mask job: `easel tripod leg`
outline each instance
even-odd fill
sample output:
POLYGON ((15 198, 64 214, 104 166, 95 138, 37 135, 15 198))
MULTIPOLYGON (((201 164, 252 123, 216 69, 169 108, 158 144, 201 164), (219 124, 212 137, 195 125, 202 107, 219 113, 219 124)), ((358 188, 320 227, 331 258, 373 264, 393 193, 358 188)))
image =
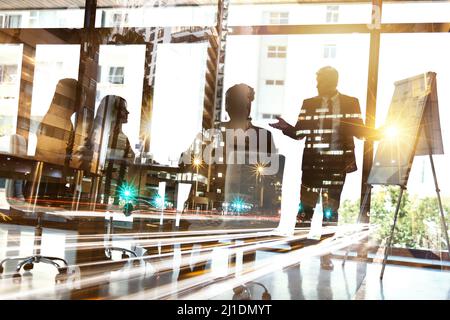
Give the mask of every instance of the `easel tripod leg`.
POLYGON ((391 246, 391 244, 393 237, 397 221, 399 211, 404 190, 404 189, 403 185, 400 190, 400 191, 396 208, 394 216, 394 220, 390 234, 387 244, 385 248, 384 257, 382 264, 382 268, 380 276, 380 280, 382 280, 384 275, 385 266, 387 261, 388 256, 388 252, 391 246))
POLYGON ((448 228, 446 223, 442 205, 441 200, 439 193, 438 194, 438 199, 440 208, 441 220, 441 225, 443 229, 443 232, 445 236, 447 246, 447 250, 450 258, 450 243, 448 233, 448 228))

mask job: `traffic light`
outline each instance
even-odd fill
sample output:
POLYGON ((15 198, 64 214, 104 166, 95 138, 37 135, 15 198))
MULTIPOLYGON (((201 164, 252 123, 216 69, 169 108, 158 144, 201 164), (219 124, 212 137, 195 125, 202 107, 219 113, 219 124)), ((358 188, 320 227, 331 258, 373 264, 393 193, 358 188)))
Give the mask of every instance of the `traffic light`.
POLYGON ((328 208, 324 210, 324 216, 326 219, 330 219, 333 215, 333 213, 331 209, 329 208, 328 208))
POLYGON ((137 196, 137 192, 136 188, 132 185, 127 183, 123 183, 119 188, 119 194, 120 200, 127 202, 133 201, 136 197, 137 196))
POLYGON ((127 183, 123 183, 119 188, 119 198, 124 202, 125 202, 123 209, 123 213, 127 216, 131 215, 131 214, 134 209, 133 203, 132 203, 135 199, 137 195, 137 191, 135 187, 132 185, 127 183))
POLYGON ((244 199, 240 198, 241 197, 237 197, 235 198, 234 198, 231 204, 231 210, 238 213, 242 213, 250 210, 251 209, 251 205, 245 202, 244 199))

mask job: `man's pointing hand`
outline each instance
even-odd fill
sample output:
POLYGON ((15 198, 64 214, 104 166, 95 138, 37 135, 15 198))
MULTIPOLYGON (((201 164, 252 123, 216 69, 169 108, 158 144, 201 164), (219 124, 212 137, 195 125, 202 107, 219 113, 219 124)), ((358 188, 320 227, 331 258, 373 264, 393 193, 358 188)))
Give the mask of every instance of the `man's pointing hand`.
POLYGON ((279 121, 277 122, 272 124, 268 124, 272 127, 283 131, 291 127, 293 127, 282 118, 277 116, 276 119, 279 121))

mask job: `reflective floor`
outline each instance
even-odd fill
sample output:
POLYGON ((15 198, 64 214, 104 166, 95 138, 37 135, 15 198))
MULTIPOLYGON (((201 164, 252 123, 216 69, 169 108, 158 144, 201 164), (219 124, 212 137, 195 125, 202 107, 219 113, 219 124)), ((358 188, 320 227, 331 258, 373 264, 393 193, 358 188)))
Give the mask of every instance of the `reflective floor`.
POLYGON ((394 265, 389 264, 386 268, 384 282, 379 282, 380 264, 350 260, 343 267, 342 260, 337 258, 350 244, 355 243, 366 237, 369 231, 363 227, 325 227, 320 241, 306 239, 309 231, 305 228, 296 228, 295 234, 289 237, 280 236, 273 232, 274 222, 255 220, 226 221, 223 217, 214 217, 209 220, 181 220, 179 228, 174 228, 172 224, 160 227, 158 220, 150 216, 138 216, 128 219, 114 219, 111 226, 109 216, 64 216, 44 215, 41 222, 42 228, 35 227, 37 217, 31 215, 0 223, 0 259, 11 259, 4 262, 0 283, 0 299, 282 299, 450 299, 450 271, 444 270, 394 265), (320 256, 333 253, 334 270, 321 269, 320 256), (24 263, 18 271, 17 264, 34 255, 34 259, 24 263), (60 258, 47 260, 51 263, 45 263, 43 257, 60 258))

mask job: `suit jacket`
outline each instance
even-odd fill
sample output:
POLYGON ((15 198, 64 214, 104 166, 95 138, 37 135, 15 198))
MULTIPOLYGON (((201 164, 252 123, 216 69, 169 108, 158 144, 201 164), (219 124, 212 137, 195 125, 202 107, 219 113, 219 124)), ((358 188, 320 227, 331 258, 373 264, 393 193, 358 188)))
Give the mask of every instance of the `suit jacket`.
MULTIPOLYGON (((370 130, 363 123, 359 102, 357 98, 352 97, 345 95, 339 93, 340 111, 340 117, 334 120, 339 122, 338 131, 333 134, 338 134, 339 150, 344 151, 343 155, 338 157, 342 160, 341 168, 342 172, 349 173, 357 170, 356 161, 354 153, 354 136, 361 139, 370 135, 370 130)), ((313 130, 320 129, 320 120, 314 118, 317 109, 321 108, 322 104, 322 97, 318 96, 304 100, 296 125, 283 131, 284 134, 294 139, 302 139, 306 136, 311 142, 318 133, 313 134, 313 130)), ((311 152, 305 152, 303 156, 302 167, 303 172, 309 168, 304 165, 311 161, 308 157, 312 157, 311 152)), ((328 119, 324 121, 332 121, 332 119, 328 119)))

